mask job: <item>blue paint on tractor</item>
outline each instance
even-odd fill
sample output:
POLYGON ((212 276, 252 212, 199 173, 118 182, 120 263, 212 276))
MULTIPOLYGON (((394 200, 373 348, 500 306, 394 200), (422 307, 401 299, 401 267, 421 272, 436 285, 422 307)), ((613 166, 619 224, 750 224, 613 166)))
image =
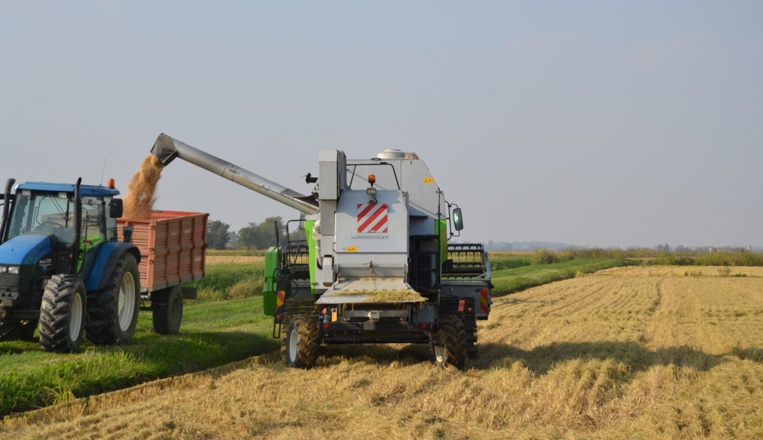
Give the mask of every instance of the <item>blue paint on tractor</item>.
MULTIPOLYGON (((59 192, 74 194, 75 184, 40 182, 26 182, 18 185, 18 190, 25 190, 59 192)), ((83 184, 80 187, 80 196, 106 196, 110 195, 114 196, 119 194, 119 191, 115 189, 111 189, 101 186, 83 184)))
POLYGON ((49 235, 28 234, 16 237, 0 246, 0 262, 5 265, 28 265, 35 264, 52 250, 52 241, 49 235))

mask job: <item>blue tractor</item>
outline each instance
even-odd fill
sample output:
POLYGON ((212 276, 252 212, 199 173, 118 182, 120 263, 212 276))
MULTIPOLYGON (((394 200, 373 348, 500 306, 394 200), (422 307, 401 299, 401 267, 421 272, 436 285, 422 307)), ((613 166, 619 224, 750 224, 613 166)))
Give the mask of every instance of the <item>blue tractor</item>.
POLYGON ((138 248, 129 242, 129 230, 125 234, 126 241, 119 242, 116 219, 122 216, 123 204, 111 182, 106 186, 81 184, 81 177, 76 184, 29 182, 16 185, 14 179, 9 179, 0 198, 2 205, 2 222, 0 226, 0 340, 32 339, 39 326, 39 343, 45 351, 65 353, 78 352, 84 337, 96 344, 117 344, 129 342, 135 332, 140 306, 140 275, 138 269, 140 254, 138 248))

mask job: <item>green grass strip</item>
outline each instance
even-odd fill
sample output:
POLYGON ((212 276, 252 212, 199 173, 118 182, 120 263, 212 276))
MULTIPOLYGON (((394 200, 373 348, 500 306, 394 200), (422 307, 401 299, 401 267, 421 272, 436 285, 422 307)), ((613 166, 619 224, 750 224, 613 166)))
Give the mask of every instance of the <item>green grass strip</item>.
POLYGON ((151 312, 142 311, 136 333, 131 343, 123 346, 96 346, 89 343, 83 344, 81 353, 70 355, 43 352, 37 342, 15 341, 0 343, 0 415, 29 410, 86 396, 119 389, 156 379, 206 369, 275 350, 279 344, 278 340, 271 338, 272 318, 261 315, 262 297, 217 302, 186 303, 180 334, 167 336, 154 334, 151 319, 151 312))
POLYGON ((592 273, 597 271, 626 265, 626 260, 622 259, 576 259, 557 263, 547 264, 533 264, 515 268, 492 271, 492 280, 494 287, 492 294, 496 297, 502 296, 545 284, 574 277, 580 274, 592 273))

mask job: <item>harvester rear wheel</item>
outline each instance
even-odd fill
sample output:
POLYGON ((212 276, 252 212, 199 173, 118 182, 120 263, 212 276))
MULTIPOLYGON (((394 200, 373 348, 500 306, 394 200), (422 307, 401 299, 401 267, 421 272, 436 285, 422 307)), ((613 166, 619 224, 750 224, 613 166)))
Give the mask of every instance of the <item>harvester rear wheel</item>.
POLYGON ((467 356, 467 352, 469 345, 469 335, 461 319, 454 316, 446 315, 441 318, 439 328, 430 336, 430 348, 431 362, 436 365, 443 367, 450 364, 458 369, 463 369, 467 356))
POLYGON ((153 326, 156 333, 165 335, 178 333, 181 325, 183 312, 183 295, 181 286, 173 286, 153 293, 151 304, 153 320, 153 326))
POLYGON ((43 295, 39 322, 40 344, 44 350, 61 353, 78 352, 81 344, 84 332, 86 311, 86 295, 85 286, 82 280, 75 276, 55 275, 48 281, 43 295))
POLYGON ((296 316, 289 324, 287 331, 285 352, 287 365, 290 367, 308 369, 314 366, 319 355, 320 348, 318 322, 315 319, 304 316, 296 316))
POLYGON ((87 339, 96 344, 115 344, 126 343, 131 340, 136 328, 140 303, 140 277, 135 257, 127 251, 120 258, 108 282, 108 288, 94 299, 91 304, 87 329, 87 339))

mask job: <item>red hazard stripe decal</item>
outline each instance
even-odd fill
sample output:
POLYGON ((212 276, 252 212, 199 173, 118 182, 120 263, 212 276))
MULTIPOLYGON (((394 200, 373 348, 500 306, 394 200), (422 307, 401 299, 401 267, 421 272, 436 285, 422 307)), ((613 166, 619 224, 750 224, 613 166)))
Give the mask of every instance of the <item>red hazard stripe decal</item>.
POLYGON ((281 306, 282 304, 283 306, 284 300, 285 292, 283 291, 277 291, 277 295, 276 308, 281 306))
POLYGON ((379 205, 373 204, 364 205, 359 203, 357 207, 359 211, 357 216, 358 226, 357 231, 360 233, 367 233, 388 232, 387 226, 388 218, 388 204, 383 204, 379 205))
POLYGON ((483 314, 488 312, 489 305, 488 298, 488 293, 485 289, 481 292, 480 303, 480 310, 483 314))

